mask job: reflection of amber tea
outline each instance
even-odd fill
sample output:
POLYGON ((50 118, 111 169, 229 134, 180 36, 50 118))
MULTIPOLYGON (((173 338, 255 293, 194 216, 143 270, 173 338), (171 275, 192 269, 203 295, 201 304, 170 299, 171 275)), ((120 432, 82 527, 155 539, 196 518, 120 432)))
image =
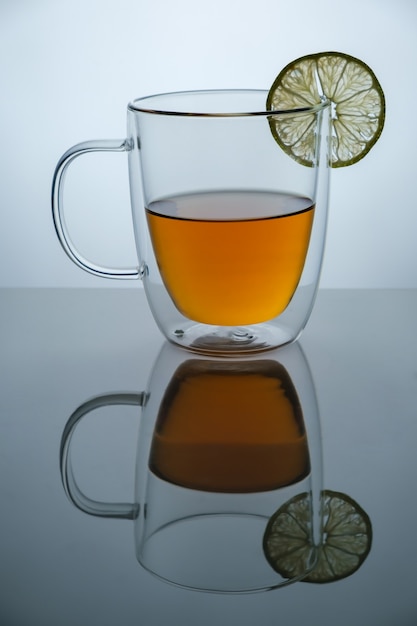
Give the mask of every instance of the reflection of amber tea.
POLYGON ((309 243, 314 211, 314 206, 309 198, 294 195, 265 192, 232 192, 228 191, 179 196, 151 203, 146 211, 156 258, 165 285, 178 309, 188 318, 209 324, 234 325, 258 323, 274 318, 286 308, 294 293, 300 279, 309 243))
POLYGON ((271 490, 299 481, 309 473, 310 465, 307 439, 299 399, 284 367, 271 359, 246 363, 222 363, 207 361, 189 360, 178 368, 167 389, 161 405, 155 428, 149 462, 150 469, 158 476, 170 482, 184 487, 207 491, 226 492, 251 492, 271 490))

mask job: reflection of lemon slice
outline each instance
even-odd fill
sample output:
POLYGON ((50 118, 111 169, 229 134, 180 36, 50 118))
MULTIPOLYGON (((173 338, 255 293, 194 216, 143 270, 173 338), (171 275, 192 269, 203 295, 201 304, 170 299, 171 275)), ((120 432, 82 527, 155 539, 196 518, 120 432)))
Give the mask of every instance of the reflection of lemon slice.
MULTIPOLYGON (((316 105, 326 100, 331 101, 332 111, 332 138, 331 161, 332 167, 343 167, 357 162, 366 155, 378 139, 383 129, 385 117, 385 97, 379 82, 371 69, 362 61, 346 54, 335 52, 325 52, 305 56, 290 63, 282 70, 274 82, 268 94, 267 103, 268 110, 281 110, 302 108, 316 105)), ((314 162, 315 128, 315 114, 311 113, 304 116, 292 116, 271 117, 269 121, 273 135, 281 147, 296 160, 305 165, 310 165, 314 162)))
MULTIPOLYGON (((372 539, 372 527, 368 515, 354 500, 345 494, 327 490, 322 493, 323 525, 322 542, 318 549, 318 558, 314 569, 304 578, 302 582, 325 583, 348 577, 359 569, 370 551, 372 539)), ((265 556, 272 567, 285 578, 294 578, 309 570, 308 565, 312 554, 310 518, 310 499, 308 493, 302 493, 283 505, 270 519, 265 532, 263 544, 265 556)))

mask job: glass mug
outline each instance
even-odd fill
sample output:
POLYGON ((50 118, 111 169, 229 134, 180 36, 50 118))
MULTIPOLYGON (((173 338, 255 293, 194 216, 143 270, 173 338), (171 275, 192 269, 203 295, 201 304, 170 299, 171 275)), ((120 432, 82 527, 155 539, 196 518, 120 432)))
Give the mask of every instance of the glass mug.
POLYGON ((141 278, 156 323, 169 341, 194 351, 209 354, 240 354, 270 349, 294 341, 307 323, 317 290, 325 240, 330 166, 328 152, 329 108, 327 103, 308 108, 285 111, 266 111, 267 92, 259 90, 232 90, 170 93, 136 99, 127 106, 127 139, 90 141, 76 145, 63 155, 55 171, 52 194, 53 214, 57 235, 66 253, 81 268, 96 275, 109 278, 141 278), (127 152, 134 231, 139 267, 124 269, 102 267, 87 260, 75 248, 66 227, 63 210, 63 182, 66 169, 75 158, 86 153, 102 151, 127 152), (310 168, 291 158, 277 145, 269 123, 277 118, 299 119, 301 140, 306 124, 315 131, 310 168))
POLYGON ((61 471, 64 488, 72 503, 88 515, 133 520, 137 561, 148 571, 167 582, 194 590, 224 593, 240 593, 269 590, 298 581, 314 568, 321 537, 321 498, 322 477, 320 424, 313 382, 304 355, 297 344, 270 353, 267 358, 261 355, 233 360, 185 356, 185 352, 166 342, 155 365, 146 391, 139 394, 124 393, 99 396, 81 405, 68 420, 61 440, 61 471), (134 503, 111 503, 92 500, 81 491, 71 459, 72 436, 81 419, 93 410, 118 403, 142 406, 137 453, 134 503), (299 526, 295 519, 297 537, 285 537, 279 549, 289 565, 295 544, 305 546, 303 568, 279 574, 269 563, 264 550, 264 539, 269 520, 279 508, 304 493, 305 506, 299 526), (300 538, 300 526, 307 529, 300 538))

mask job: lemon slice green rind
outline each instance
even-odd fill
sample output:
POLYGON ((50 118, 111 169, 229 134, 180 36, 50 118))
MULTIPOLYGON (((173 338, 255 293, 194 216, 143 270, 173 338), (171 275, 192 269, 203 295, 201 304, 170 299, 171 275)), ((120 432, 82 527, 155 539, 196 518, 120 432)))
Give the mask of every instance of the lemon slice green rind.
MULTIPOLYGON (((315 106, 327 100, 331 103, 331 122, 332 126, 331 149, 331 164, 333 168, 351 165, 362 159, 370 150, 381 135, 385 120, 385 97, 380 84, 374 73, 366 63, 352 56, 338 52, 323 52, 304 56, 290 63, 279 73, 270 90, 267 99, 267 108, 271 111, 285 111, 315 106)), ((315 114, 307 111, 305 115, 270 116, 269 121, 272 134, 282 149, 300 163, 310 166, 315 162, 315 114)))
POLYGON ((282 506, 270 519, 266 528, 263 541, 264 554, 271 567, 285 578, 299 578, 306 574, 301 582, 318 583, 327 583, 343 579, 351 575, 359 569, 369 554, 372 542, 372 527, 368 514, 351 498, 343 493, 327 490, 322 493, 323 521, 323 541, 317 549, 317 561, 312 569, 311 564, 315 549, 310 540, 311 531, 310 520, 310 498, 308 493, 300 494, 282 506))

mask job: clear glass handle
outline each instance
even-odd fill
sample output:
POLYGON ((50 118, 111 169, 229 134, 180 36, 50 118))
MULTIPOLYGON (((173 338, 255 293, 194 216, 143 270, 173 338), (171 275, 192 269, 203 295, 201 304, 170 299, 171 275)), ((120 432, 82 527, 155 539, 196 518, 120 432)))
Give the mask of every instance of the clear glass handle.
POLYGON ((62 434, 60 450, 60 463, 61 475, 64 489, 68 497, 75 506, 85 513, 95 516, 108 518, 135 519, 138 514, 138 505, 131 503, 110 503, 97 501, 90 498, 81 491, 76 482, 71 461, 71 441, 76 426, 85 415, 98 408, 113 405, 132 405, 142 407, 146 400, 146 393, 111 393, 95 397, 84 403, 75 410, 68 420, 62 434))
POLYGON ((64 217, 63 204, 63 196, 64 180, 66 171, 71 162, 76 158, 84 154, 91 152, 124 152, 130 150, 128 140, 124 139, 118 139, 114 140, 96 140, 79 143, 68 150, 60 159, 55 170, 52 187, 52 210, 55 227, 58 238, 64 250, 72 261, 82 269, 97 276, 106 278, 129 279, 136 279, 140 277, 140 273, 138 267, 132 268, 110 268, 94 264, 82 256, 76 249, 70 238, 66 225, 64 217))

